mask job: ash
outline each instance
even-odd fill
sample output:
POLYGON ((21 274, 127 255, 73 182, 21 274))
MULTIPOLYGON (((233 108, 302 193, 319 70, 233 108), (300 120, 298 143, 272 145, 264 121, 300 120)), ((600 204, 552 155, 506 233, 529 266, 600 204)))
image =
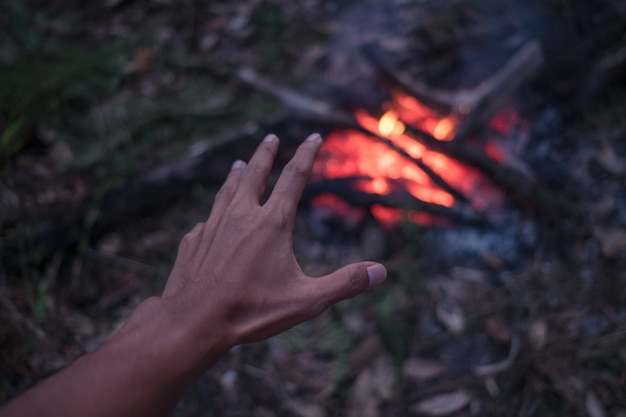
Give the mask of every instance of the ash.
POLYGON ((512 221, 495 228, 480 228, 462 225, 456 225, 448 228, 426 229, 423 237, 425 258, 430 265, 424 265, 434 268, 462 263, 477 266, 484 263, 485 254, 494 257, 507 264, 513 264, 519 262, 523 255, 535 246, 537 242, 537 227, 533 221, 517 222, 512 221))

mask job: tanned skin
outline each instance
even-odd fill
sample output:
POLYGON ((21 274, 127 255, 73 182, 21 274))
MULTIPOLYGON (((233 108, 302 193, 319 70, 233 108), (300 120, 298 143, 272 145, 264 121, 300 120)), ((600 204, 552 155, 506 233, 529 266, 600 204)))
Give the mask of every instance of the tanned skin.
POLYGON ((161 296, 147 299, 137 307, 123 327, 102 346, 10 402, 0 412, 0 417, 84 417, 167 416, 194 382, 233 346, 263 340, 316 316, 338 301, 353 297, 383 282, 387 273, 381 264, 370 262, 353 263, 325 276, 315 278, 304 275, 293 253, 292 236, 298 203, 322 141, 319 135, 313 134, 304 141, 285 168, 268 200, 260 204, 279 143, 277 136, 267 135, 249 162, 236 161, 217 197, 207 221, 197 225, 185 236, 180 244, 176 261, 161 296))

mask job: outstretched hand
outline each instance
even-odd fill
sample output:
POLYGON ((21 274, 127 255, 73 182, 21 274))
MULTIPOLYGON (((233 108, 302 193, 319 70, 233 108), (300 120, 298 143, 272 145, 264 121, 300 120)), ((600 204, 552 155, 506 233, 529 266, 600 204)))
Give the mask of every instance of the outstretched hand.
POLYGON ((297 206, 322 140, 319 135, 312 135, 299 147, 294 157, 286 166, 268 200, 261 206, 260 201, 265 191, 265 184, 278 148, 278 139, 272 134, 265 138, 248 164, 237 161, 216 198, 210 217, 186 235, 180 244, 178 256, 162 296, 149 298, 138 306, 125 324, 106 344, 14 400, 0 411, 2 417, 56 416, 75 417, 166 416, 198 377, 232 346, 269 337, 317 315, 337 301, 354 296, 381 283, 387 275, 384 266, 373 262, 354 263, 320 278, 307 277, 302 271, 293 254, 292 238, 297 206))
POLYGON ((323 277, 313 278, 304 274, 294 256, 292 235, 299 201, 322 141, 318 134, 312 134, 301 144, 292 160, 286 165, 271 194, 262 206, 260 201, 265 192, 265 185, 280 143, 275 135, 267 135, 247 165, 241 161, 235 162, 222 188, 216 196, 212 211, 207 221, 199 224, 185 236, 180 245, 178 256, 162 296, 163 300, 172 303, 176 310, 183 310, 198 321, 199 327, 220 323, 222 329, 229 329, 224 336, 234 344, 259 341, 316 316, 336 302, 356 295, 379 284, 385 279, 386 271, 380 263, 368 262, 351 264, 323 277))

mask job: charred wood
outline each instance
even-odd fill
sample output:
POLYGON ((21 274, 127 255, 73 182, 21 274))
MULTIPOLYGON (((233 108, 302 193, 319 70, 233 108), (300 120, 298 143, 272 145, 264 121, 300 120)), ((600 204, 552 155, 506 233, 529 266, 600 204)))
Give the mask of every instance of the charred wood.
POLYGON ((576 210, 575 205, 535 181, 530 179, 523 173, 513 168, 500 164, 479 150, 457 145, 453 142, 445 142, 439 141, 421 130, 407 126, 407 134, 426 146, 435 151, 439 152, 460 162, 478 169, 485 174, 495 183, 499 185, 504 189, 516 200, 536 208, 539 213, 552 220, 556 220, 572 216, 576 210))
POLYGON ((387 195, 374 194, 358 190, 358 182, 370 179, 367 177, 351 177, 345 178, 328 179, 310 183, 306 187, 304 194, 304 199, 309 199, 317 195, 328 193, 335 195, 352 206, 369 208, 374 205, 379 205, 389 208, 427 213, 439 217, 474 225, 487 225, 489 221, 468 205, 460 203, 452 207, 447 207, 423 201, 415 197, 403 188, 399 188, 387 195))

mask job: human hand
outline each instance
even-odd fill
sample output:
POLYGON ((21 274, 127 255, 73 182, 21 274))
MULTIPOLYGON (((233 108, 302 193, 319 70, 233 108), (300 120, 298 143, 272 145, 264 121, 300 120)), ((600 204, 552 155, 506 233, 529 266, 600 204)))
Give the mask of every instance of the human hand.
POLYGON ((294 157, 286 166, 267 202, 259 204, 278 146, 278 139, 271 134, 261 144, 249 163, 236 162, 216 199, 208 220, 196 226, 181 242, 177 259, 162 296, 148 298, 136 308, 122 328, 103 346, 32 389, 0 410, 2 416, 88 416, 118 417, 142 415, 167 416, 186 390, 213 362, 234 345, 264 339, 316 316, 337 301, 354 296, 381 283, 386 277, 384 266, 373 262, 363 262, 349 265, 323 277, 311 278, 303 273, 293 254, 292 237, 297 205, 322 140, 318 135, 312 135, 299 147, 294 157))
POLYGON ((292 160, 287 164, 268 200, 262 206, 260 202, 280 142, 275 135, 267 135, 247 165, 241 161, 236 161, 223 186, 217 195, 208 220, 195 226, 182 240, 176 261, 161 299, 169 304, 171 309, 189 320, 205 338, 215 338, 217 332, 228 348, 238 344, 262 340, 316 316, 338 301, 355 296, 383 282, 386 276, 385 268, 380 264, 372 262, 353 263, 323 277, 313 278, 303 273, 294 255, 292 238, 297 206, 322 141, 320 135, 312 134, 301 144, 292 160))

